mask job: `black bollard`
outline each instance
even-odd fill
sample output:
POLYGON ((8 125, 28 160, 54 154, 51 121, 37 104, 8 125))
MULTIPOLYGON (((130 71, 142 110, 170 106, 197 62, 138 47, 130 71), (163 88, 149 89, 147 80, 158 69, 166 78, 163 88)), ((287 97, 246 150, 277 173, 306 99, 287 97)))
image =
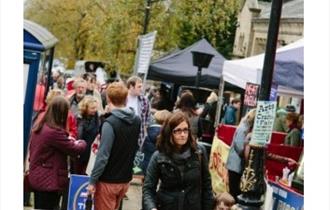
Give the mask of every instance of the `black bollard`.
POLYGON ((264 171, 265 151, 265 147, 258 145, 250 145, 250 149, 249 158, 245 166, 241 180, 240 186, 242 194, 238 196, 238 202, 242 207, 240 208, 252 209, 252 207, 259 210, 260 206, 262 206, 264 202, 264 194, 266 190, 266 184, 264 178, 264 171))

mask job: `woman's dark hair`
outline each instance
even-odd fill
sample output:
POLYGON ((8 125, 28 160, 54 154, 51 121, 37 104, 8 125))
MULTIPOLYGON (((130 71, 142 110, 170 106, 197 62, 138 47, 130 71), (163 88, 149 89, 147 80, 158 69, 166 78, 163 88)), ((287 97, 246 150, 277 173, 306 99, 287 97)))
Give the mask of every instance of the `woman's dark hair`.
POLYGON ((196 105, 196 101, 192 93, 193 92, 187 91, 182 94, 176 108, 180 109, 182 112, 186 113, 188 117, 191 117, 197 114, 195 114, 196 105))
POLYGON ((39 132, 45 123, 50 127, 53 128, 62 129, 66 129, 67 127, 67 119, 69 108, 69 103, 67 99, 65 97, 61 96, 55 96, 50 103, 47 108, 46 113, 39 123, 36 124, 32 130, 34 132, 39 132))
POLYGON ((159 151, 164 153, 170 155, 174 152, 178 150, 177 149, 173 142, 174 142, 172 133, 173 131, 180 123, 185 122, 188 124, 189 131, 188 135, 188 139, 187 143, 183 146, 182 151, 186 151, 185 150, 190 147, 192 151, 196 151, 197 147, 197 144, 194 138, 191 133, 190 128, 190 124, 188 119, 183 112, 179 111, 169 117, 165 122, 161 131, 160 135, 158 136, 156 146, 159 151))

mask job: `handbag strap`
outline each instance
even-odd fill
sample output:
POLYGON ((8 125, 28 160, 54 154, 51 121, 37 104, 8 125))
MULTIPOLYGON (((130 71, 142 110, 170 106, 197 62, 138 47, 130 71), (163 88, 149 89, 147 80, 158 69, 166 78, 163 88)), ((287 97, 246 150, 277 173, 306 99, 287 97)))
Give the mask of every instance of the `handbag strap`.
MULTIPOLYGON (((202 162, 203 164, 202 159, 202 153, 198 152, 197 152, 200 168, 200 181, 199 179, 200 183, 200 193, 202 193, 202 177, 203 179, 202 175, 203 177, 202 166, 202 162)), ((202 149, 201 152, 203 152, 202 149)))

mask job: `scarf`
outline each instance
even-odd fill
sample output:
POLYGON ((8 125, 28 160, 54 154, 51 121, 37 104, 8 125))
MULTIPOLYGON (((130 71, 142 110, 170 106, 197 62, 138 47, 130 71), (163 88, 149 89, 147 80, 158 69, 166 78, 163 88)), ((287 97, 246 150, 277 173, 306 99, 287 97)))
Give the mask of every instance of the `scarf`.
POLYGON ((181 176, 183 176, 184 166, 188 158, 191 157, 191 149, 189 148, 184 151, 185 152, 179 153, 173 153, 172 158, 173 158, 173 162, 176 164, 180 171, 181 176))

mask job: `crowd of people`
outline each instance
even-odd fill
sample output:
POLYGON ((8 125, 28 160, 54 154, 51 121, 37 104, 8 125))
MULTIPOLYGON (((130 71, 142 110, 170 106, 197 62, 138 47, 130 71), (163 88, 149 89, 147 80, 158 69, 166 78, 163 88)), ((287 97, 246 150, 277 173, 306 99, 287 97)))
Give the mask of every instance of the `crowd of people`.
MULTIPOLYGON (((143 81, 137 76, 132 76, 126 81, 112 81, 102 87, 98 83, 97 76, 92 73, 86 73, 74 79, 72 85, 63 83, 58 72, 53 72, 54 85, 46 97, 43 96, 44 90, 43 83, 44 79, 41 75, 37 88, 32 130, 29 143, 26 172, 30 186, 34 193, 34 208, 39 209, 67 209, 68 180, 70 174, 86 175, 86 169, 90 159, 91 150, 95 141, 99 141, 99 146, 96 158, 90 177, 88 188, 88 193, 93 195, 95 210, 118 209, 120 202, 127 192, 133 176, 133 167, 140 167, 144 176, 142 202, 142 209, 148 210, 183 209, 205 210, 212 209, 220 202, 213 196, 210 174, 208 167, 209 150, 198 142, 206 141, 212 143, 218 96, 213 91, 205 102, 204 108, 197 108, 196 100, 192 92, 187 90, 181 92, 176 102, 172 103, 163 88, 149 90, 149 94, 143 94, 143 81)), ((226 167, 229 173, 229 192, 233 199, 232 205, 240 193, 239 185, 241 176, 243 171, 244 153, 248 148, 248 143, 255 116, 254 108, 241 120, 234 135, 226 167)), ((285 110, 279 108, 274 126, 274 130, 288 133, 285 139, 284 145, 299 146, 303 144, 301 131, 303 127, 302 118, 289 107, 285 110)), ((241 100, 234 98, 226 109, 221 123, 234 125, 238 124, 237 112, 241 106, 241 100)), ((290 164, 297 164, 294 160, 270 154, 266 156, 290 164)), ((29 197, 25 198, 27 206, 29 197)))

